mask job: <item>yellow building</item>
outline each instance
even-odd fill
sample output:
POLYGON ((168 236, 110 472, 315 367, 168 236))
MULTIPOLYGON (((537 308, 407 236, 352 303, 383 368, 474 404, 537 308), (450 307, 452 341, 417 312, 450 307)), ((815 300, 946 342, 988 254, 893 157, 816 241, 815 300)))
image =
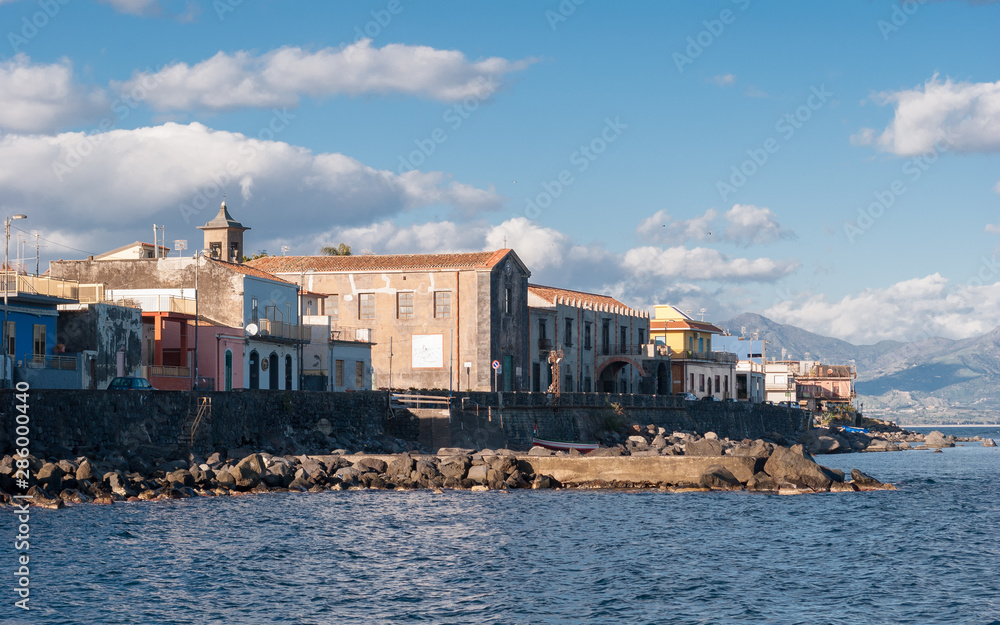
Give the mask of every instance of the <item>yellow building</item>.
POLYGON ((656 343, 667 345, 671 351, 673 393, 692 393, 700 398, 710 396, 720 399, 735 398, 735 373, 736 355, 726 352, 715 352, 712 348, 712 337, 723 333, 722 329, 708 322, 695 320, 674 306, 668 305, 654 306, 654 317, 650 321, 650 339, 656 343))

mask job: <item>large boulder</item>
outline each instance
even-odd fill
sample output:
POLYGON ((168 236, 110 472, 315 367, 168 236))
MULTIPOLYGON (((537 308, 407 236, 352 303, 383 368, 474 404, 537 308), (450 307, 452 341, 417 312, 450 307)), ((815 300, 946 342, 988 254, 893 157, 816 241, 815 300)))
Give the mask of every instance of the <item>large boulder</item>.
POLYGON ((467 478, 479 484, 485 484, 487 481, 488 474, 490 467, 484 464, 481 464, 470 467, 467 474, 467 478))
POLYGON ((823 491, 828 490, 833 480, 823 469, 804 454, 800 445, 796 445, 797 450, 783 447, 776 447, 764 466, 764 471, 777 482, 785 481, 793 484, 806 486, 815 490, 823 491))
POLYGON ((775 447, 773 443, 766 442, 760 439, 756 439, 748 443, 741 443, 732 448, 730 455, 743 457, 764 458, 768 458, 772 453, 775 447))
POLYGON ((717 439, 712 439, 705 438, 688 442, 685 447, 685 455, 703 457, 714 457, 723 455, 723 444, 717 439))
POLYGON ((362 473, 373 472, 377 474, 381 474, 386 472, 388 466, 386 462, 378 458, 372 457, 363 457, 355 462, 354 466, 359 469, 362 473))
POLYGON ((719 465, 712 465, 704 470, 700 477, 700 485, 715 490, 741 490, 742 484, 726 467, 719 465))
POLYGON ((67 474, 59 464, 48 462, 41 467, 36 474, 35 484, 43 487, 50 492, 57 493, 61 490, 63 477, 67 474))
POLYGON ((235 487, 240 490, 249 490, 258 484, 266 471, 265 463, 261 455, 255 453, 245 457, 236 464, 230 471, 235 483, 235 487))
POLYGON ((762 491, 767 492, 776 491, 779 489, 777 482, 766 473, 761 471, 751 477, 746 484, 746 490, 751 491, 762 491))
POLYGON ((446 478, 451 478, 460 480, 466 477, 466 473, 471 465, 471 461, 468 455, 461 454, 447 457, 441 460, 438 467, 440 474, 446 478))
POLYGON ((932 448, 955 447, 955 436, 947 436, 939 431, 933 431, 925 436, 924 444, 928 447, 932 448))
POLYGON ((992 439, 985 439, 982 444, 983 447, 996 447, 997 443, 992 439))
POLYGON ((409 453, 402 453, 393 459, 387 466, 386 473, 390 476, 404 476, 409 477, 414 467, 414 460, 409 453))
POLYGON ((851 474, 852 481, 861 489, 866 489, 879 488, 883 486, 883 483, 876 479, 864 473, 857 469, 852 469, 851 474))
POLYGON ((192 487, 195 483, 194 477, 190 471, 186 469, 180 469, 166 474, 166 480, 171 483, 177 483, 183 486, 192 487))

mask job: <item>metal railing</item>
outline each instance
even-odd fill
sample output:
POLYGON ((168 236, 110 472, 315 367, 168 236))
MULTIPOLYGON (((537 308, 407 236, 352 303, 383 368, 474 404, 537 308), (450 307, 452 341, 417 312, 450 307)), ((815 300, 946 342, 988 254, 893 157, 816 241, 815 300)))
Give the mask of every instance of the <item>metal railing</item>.
POLYGON ((67 280, 45 276, 30 276, 8 270, 2 272, 4 287, 8 294, 16 294, 20 293, 33 294, 77 300, 79 295, 79 282, 74 280, 67 280))
POLYGON ((267 319, 260 319, 259 322, 260 335, 270 337, 309 342, 312 329, 307 326, 303 326, 267 319))
POLYGON ((331 340, 349 341, 371 343, 373 342, 373 330, 370 328, 340 328, 331 330, 331 340))
POLYGON ((26 368, 39 368, 59 370, 77 370, 77 356, 57 355, 25 354, 22 362, 26 368))
POLYGON ((699 360, 723 363, 730 363, 734 364, 738 362, 738 358, 736 354, 725 352, 699 352, 688 350, 683 350, 678 352, 673 352, 672 355, 675 359, 682 359, 699 360))
POLYGON ((163 366, 151 365, 146 367, 148 375, 146 377, 154 376, 167 377, 182 377, 189 378, 191 375, 191 371, 190 367, 170 366, 163 366))
POLYGON ((149 295, 131 295, 126 298, 134 307, 138 307, 145 311, 158 312, 173 312, 194 315, 196 310, 196 303, 195 299, 161 294, 151 294, 149 295))

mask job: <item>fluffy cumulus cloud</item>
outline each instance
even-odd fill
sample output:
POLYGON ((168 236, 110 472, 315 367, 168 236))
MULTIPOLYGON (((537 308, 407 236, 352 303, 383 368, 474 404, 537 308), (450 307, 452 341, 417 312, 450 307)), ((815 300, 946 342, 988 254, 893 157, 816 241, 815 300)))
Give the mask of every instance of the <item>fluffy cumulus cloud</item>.
MULTIPOLYGON (((402 175, 372 168, 341 153, 317 153, 279 141, 255 139, 238 133, 217 131, 196 123, 185 125, 171 124, 98 134, 64 133, 52 136, 8 135, 0 139, 0 181, 8 208, 45 216, 49 226, 90 231, 97 219, 104 227, 132 229, 158 222, 201 239, 194 227, 212 218, 225 192, 231 208, 245 224, 273 235, 323 227, 332 223, 357 224, 427 206, 449 206, 463 214, 495 208, 502 203, 496 193, 462 184, 439 172, 411 171, 402 175)), ((108 240, 109 249, 122 243, 108 240)))
POLYGON ((1000 81, 981 83, 957 82, 950 79, 941 80, 936 74, 921 87, 877 94, 876 100, 880 105, 895 104, 894 119, 881 133, 866 127, 852 137, 852 143, 877 146, 880 150, 903 156, 912 156, 944 148, 961 152, 991 152, 1000 150, 1000 81))
POLYGON ((725 281, 755 281, 768 282, 777 280, 791 273, 801 265, 796 261, 783 261, 766 258, 732 258, 714 249, 701 247, 687 248, 678 246, 665 248, 647 246, 631 249, 624 255, 623 266, 638 277, 692 280, 725 281))
POLYGON ((1000 325, 1000 282, 994 282, 1000 269, 995 259, 983 265, 979 274, 962 283, 952 283, 938 273, 897 283, 886 288, 866 289, 860 293, 847 295, 837 301, 829 301, 824 295, 814 294, 776 303, 762 314, 780 322, 792 324, 819 333, 844 339, 857 344, 870 344, 887 338, 909 342, 939 336, 956 339, 970 337, 985 333, 1000 325))
POLYGON ((317 97, 339 95, 384 94, 396 93, 456 102, 467 98, 486 99, 497 90, 503 77, 527 67, 533 60, 511 61, 495 57, 471 62, 458 50, 440 50, 426 46, 390 44, 381 48, 373 47, 370 40, 364 39, 340 49, 331 47, 311 52, 298 47, 284 47, 259 55, 241 50, 231 54, 220 52, 211 58, 192 65, 177 62, 154 73, 138 73, 122 86, 126 92, 136 84, 153 81, 163 87, 150 94, 146 101, 157 110, 225 110, 243 107, 279 107, 296 105, 303 95, 317 97))
POLYGON ((795 237, 792 232, 781 227, 777 220, 775 215, 769 208, 737 204, 725 214, 726 226, 724 237, 728 240, 745 247, 757 244, 766 244, 782 239, 787 239, 795 237))
POLYGON ((715 209, 709 209, 702 215, 686 220, 673 219, 665 210, 658 211, 640 223, 635 231, 642 240, 654 243, 670 245, 692 241, 727 241, 743 247, 774 242, 778 240, 794 238, 794 233, 781 227, 770 208, 736 204, 719 219, 720 215, 715 209))
POLYGON ((110 112, 110 106, 106 95, 102 90, 83 87, 74 81, 72 65, 68 60, 50 64, 34 64, 23 52, 5 61, 0 61, 0 127, 9 132, 43 132, 91 119, 102 112, 110 112))

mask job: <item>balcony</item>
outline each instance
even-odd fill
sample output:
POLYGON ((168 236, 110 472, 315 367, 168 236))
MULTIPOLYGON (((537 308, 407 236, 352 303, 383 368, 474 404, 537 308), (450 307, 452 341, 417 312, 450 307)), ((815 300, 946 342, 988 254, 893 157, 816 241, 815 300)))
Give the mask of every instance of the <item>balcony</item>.
POLYGON ((196 303, 195 299, 166 295, 152 294, 154 295, 134 295, 127 298, 129 305, 136 307, 148 312, 166 312, 187 314, 192 315, 196 315, 196 303))
POLYGON ((547 353, 553 349, 553 343, 552 339, 544 338, 539 338, 538 341, 538 351, 547 353))
POLYGON ((3 271, 3 280, 8 296, 27 295, 37 295, 72 300, 79 300, 79 282, 72 280, 67 280, 43 276, 33 276, 25 275, 12 271, 3 271))
POLYGON ((264 337, 291 341, 308 343, 311 338, 311 328, 308 326, 303 326, 295 324, 290 324, 279 321, 267 319, 258 320, 259 336, 264 337))
POLYGON ((370 328, 348 328, 340 327, 331 331, 331 340, 370 343, 374 343, 373 338, 373 330, 370 328))
POLYGON ((22 362, 24 367, 35 369, 72 370, 77 370, 77 356, 60 355, 25 354, 22 362))
POLYGON ((729 352, 699 352, 688 350, 681 351, 672 353, 672 357, 676 360, 697 360, 709 362, 713 362, 731 364, 735 365, 738 361, 737 355, 729 352))

